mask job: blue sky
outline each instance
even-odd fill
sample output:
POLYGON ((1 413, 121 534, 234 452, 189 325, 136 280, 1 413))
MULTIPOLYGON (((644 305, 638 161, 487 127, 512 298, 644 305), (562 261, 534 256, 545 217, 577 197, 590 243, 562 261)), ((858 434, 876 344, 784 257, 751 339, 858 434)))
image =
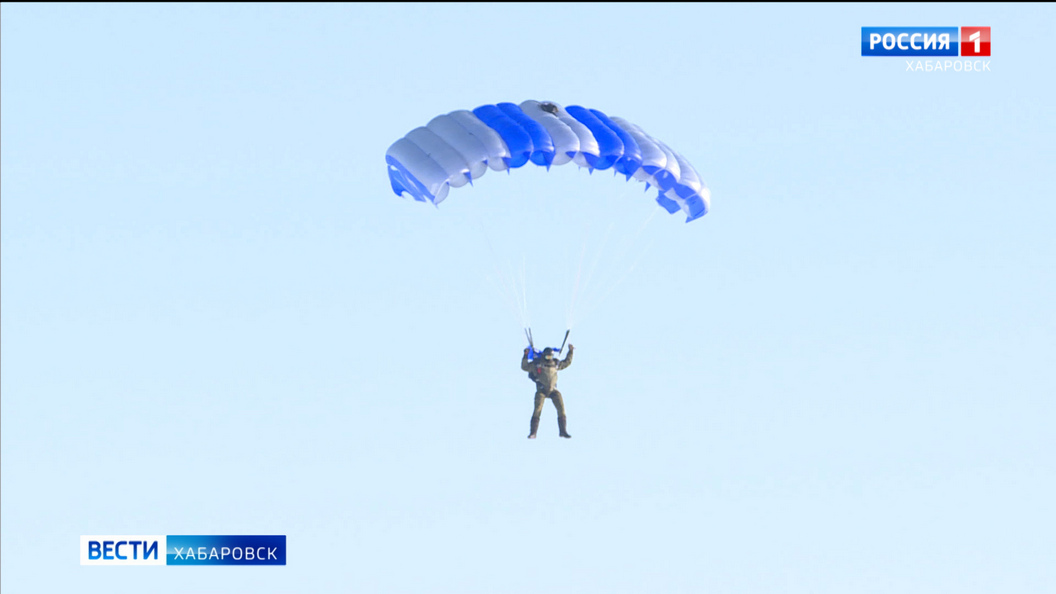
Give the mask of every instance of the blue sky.
POLYGON ((1056 205, 1051 188, 1056 122, 1046 40, 1056 16, 1052 4, 826 5, 372 5, 39 5, 3 4, 0 25, 0 267, 2 590, 112 592, 1016 592, 1056 588, 1056 470, 1052 362, 1056 353, 1056 205), (435 208, 393 196, 383 166, 388 144, 440 113, 526 98, 584 105, 633 121, 692 161, 712 190, 712 212, 691 224, 659 212, 640 184, 572 166, 488 173, 435 208), (76 564, 81 534, 286 534, 289 565, 279 568, 96 568, 76 564), (542 342, 561 340, 574 273, 587 271, 596 254, 595 299, 576 312, 576 362, 560 376, 573 440, 560 440, 549 404, 537 440, 526 440, 534 388, 517 366, 524 343, 520 321, 495 286, 495 270, 524 268, 534 335, 542 342), (860 56, 861 26, 992 26, 993 54, 989 72, 906 72, 903 59, 860 56))

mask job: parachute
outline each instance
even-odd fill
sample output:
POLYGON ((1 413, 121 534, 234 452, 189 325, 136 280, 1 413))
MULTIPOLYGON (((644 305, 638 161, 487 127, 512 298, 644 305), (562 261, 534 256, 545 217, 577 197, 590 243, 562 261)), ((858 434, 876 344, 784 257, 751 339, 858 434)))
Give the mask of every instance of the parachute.
POLYGON ((499 171, 519 168, 530 162, 546 168, 571 162, 590 171, 610 169, 658 190, 656 202, 669 213, 685 213, 687 223, 703 216, 710 209, 710 192, 697 172, 681 155, 647 134, 634 124, 618 117, 609 117, 597 110, 576 106, 563 107, 556 103, 528 100, 520 104, 502 103, 481 106, 471 111, 460 110, 436 117, 425 126, 416 128, 387 148, 386 159, 392 189, 398 196, 406 194, 418 201, 438 204, 446 198, 450 188, 462 187, 483 175, 488 169, 499 171))

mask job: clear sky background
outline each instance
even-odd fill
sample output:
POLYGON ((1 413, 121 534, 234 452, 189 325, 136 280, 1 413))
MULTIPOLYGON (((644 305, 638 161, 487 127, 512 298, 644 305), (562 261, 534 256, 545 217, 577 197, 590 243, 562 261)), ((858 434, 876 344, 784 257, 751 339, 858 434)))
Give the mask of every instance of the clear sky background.
POLYGON ((3 592, 446 592, 1003 593, 1056 591, 1056 307, 1055 87, 1051 67, 1053 4, 1011 5, 56 5, 3 4, 0 28, 2 352, 2 578, 3 592), (570 166, 488 173, 435 208, 393 195, 382 159, 390 143, 440 113, 525 98, 583 105, 626 118, 685 155, 712 189, 712 212, 692 224, 660 212, 641 184, 570 166), (547 404, 538 440, 526 440, 534 388, 518 367, 524 340, 520 321, 494 285, 494 270, 523 265, 534 336, 545 344, 561 340, 571 288, 584 246, 600 255, 594 289, 616 288, 577 311, 575 363, 561 375, 572 440, 558 439, 554 409, 547 404), (100 568, 77 565, 81 534, 286 534, 287 567, 100 568), (992 26, 991 72, 906 73, 904 59, 860 56, 861 26, 992 26))

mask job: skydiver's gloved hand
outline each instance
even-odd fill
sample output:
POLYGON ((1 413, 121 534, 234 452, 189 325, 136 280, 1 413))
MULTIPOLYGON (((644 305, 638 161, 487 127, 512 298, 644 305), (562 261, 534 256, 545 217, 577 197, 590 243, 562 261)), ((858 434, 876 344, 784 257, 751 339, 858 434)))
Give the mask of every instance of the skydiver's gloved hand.
POLYGON ((574 346, 570 344, 569 343, 568 350, 570 354, 574 349, 574 346))
POLYGON ((524 354, 526 357, 529 353, 530 349, 526 347, 524 350, 524 354))

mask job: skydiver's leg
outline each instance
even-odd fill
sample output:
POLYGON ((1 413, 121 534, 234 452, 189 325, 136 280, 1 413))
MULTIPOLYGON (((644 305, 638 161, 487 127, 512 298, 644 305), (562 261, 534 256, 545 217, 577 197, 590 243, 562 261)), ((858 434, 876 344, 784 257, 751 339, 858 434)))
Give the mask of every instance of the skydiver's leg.
POLYGON ((546 394, 541 391, 537 391, 535 395, 533 417, 537 418, 541 417, 545 402, 546 398, 546 394))
POLYGON ((534 411, 531 419, 529 439, 535 439, 536 437, 542 411, 546 396, 543 392, 538 391, 535 395, 534 411))
POLYGON ((565 410, 561 393, 556 389, 551 391, 549 395, 557 411, 558 418, 565 416, 565 410))
POLYGON ((558 416, 559 434, 562 437, 569 438, 572 436, 566 432, 566 418, 562 395, 559 391, 553 390, 550 394, 550 398, 551 398, 557 411, 558 416))

